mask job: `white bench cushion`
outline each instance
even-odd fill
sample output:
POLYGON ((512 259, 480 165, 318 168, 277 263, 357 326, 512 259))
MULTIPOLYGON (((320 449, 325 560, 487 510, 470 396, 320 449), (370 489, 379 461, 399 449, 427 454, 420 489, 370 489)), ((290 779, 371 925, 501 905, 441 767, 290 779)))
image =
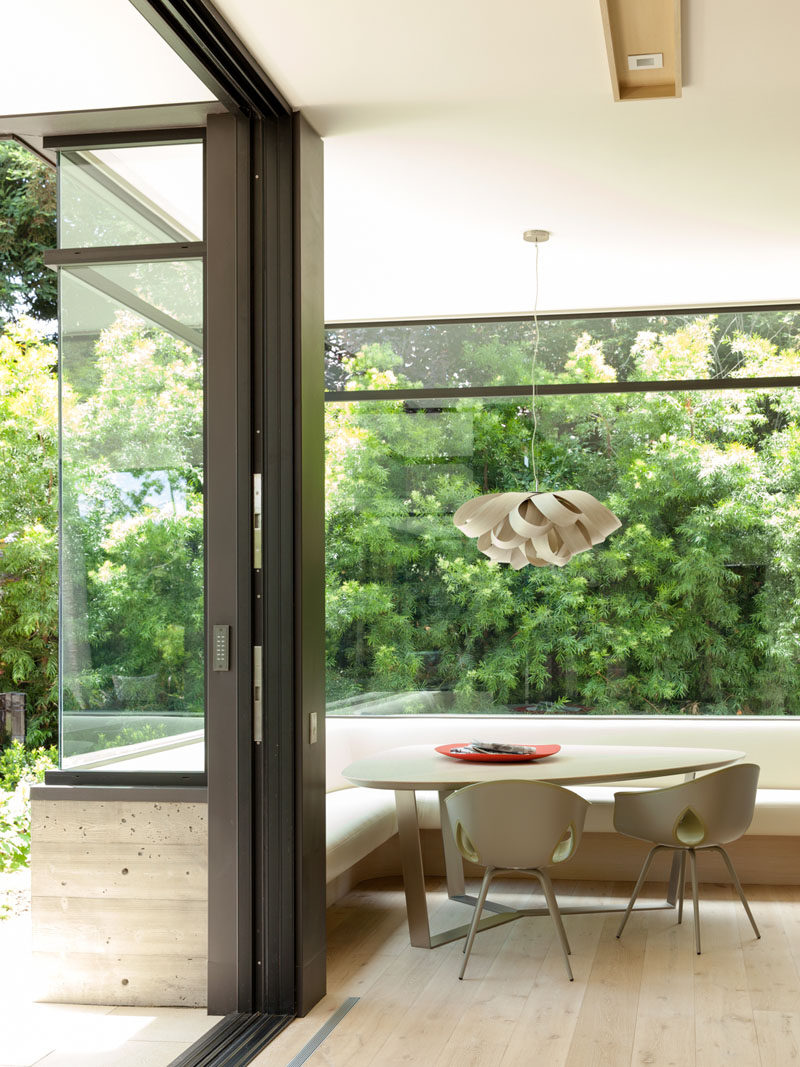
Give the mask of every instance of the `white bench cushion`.
POLYGON ((326 814, 327 881, 331 881, 367 855, 397 832, 397 824, 394 795, 392 791, 371 789, 360 787, 335 790, 327 795, 326 814))
MULTIPOLYGON (((397 832, 397 823, 394 791, 350 786, 349 788, 335 790, 327 795, 326 812, 327 881, 331 881, 367 855, 397 832)), ((418 792, 417 797, 419 826, 424 829, 440 829, 438 792, 418 792)))

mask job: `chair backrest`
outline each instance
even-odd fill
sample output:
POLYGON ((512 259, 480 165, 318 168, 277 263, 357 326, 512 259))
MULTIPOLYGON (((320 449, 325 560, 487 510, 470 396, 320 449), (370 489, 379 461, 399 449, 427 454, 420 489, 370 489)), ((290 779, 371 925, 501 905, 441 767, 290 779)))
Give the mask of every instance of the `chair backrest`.
POLYGON ((744 834, 752 821, 760 767, 754 764, 737 764, 676 786, 644 793, 615 793, 614 826, 619 832, 651 842, 682 847, 696 847, 733 841, 744 834))
POLYGON ((468 859, 484 866, 524 869, 548 866, 570 858, 578 846, 589 804, 581 797, 562 787, 547 783, 518 780, 484 782, 462 788, 449 796, 445 803, 459 851, 468 859))

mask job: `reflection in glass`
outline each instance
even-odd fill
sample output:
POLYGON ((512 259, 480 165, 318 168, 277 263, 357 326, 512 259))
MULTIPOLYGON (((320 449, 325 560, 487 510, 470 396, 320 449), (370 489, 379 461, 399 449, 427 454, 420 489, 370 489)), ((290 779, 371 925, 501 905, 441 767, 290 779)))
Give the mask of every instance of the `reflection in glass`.
POLYGON ((530 401, 469 399, 349 401, 327 404, 327 611, 329 712, 364 714, 459 711, 597 714, 800 715, 800 599, 797 576, 800 568, 800 396, 795 388, 745 389, 725 391, 553 396, 539 398, 537 448, 542 489, 588 488, 620 516, 624 526, 594 551, 577 556, 564 568, 529 568, 518 572, 489 562, 451 524, 455 508, 478 493, 534 488, 528 463, 531 426, 530 401))
MULTIPOLYGON (((728 377, 770 377, 800 374, 800 311, 733 311, 714 314, 617 314, 540 320, 540 345, 537 363, 538 384, 589 382, 686 380, 728 377)), ((514 386, 530 384, 534 326, 531 320, 519 321, 455 322, 330 328, 326 340, 326 388, 330 390, 514 386)))
POLYGON ((104 324, 114 321, 118 306, 123 306, 198 350, 202 350, 202 327, 203 309, 202 271, 198 260, 179 260, 70 267, 70 277, 83 283, 72 290, 73 306, 70 310, 70 318, 76 325, 85 321, 95 330, 100 326, 98 316, 105 315, 104 324), (108 297, 107 301, 97 300, 98 295, 108 297))
POLYGON ((100 751, 115 769, 134 769, 136 757, 158 749, 157 762, 149 758, 149 769, 202 769, 203 693, 203 456, 202 265, 199 260, 118 267, 64 268, 61 272, 62 610, 61 618, 62 762, 65 767, 97 766, 100 751))
POLYGON ((62 151, 59 155, 59 245, 63 248, 199 241, 203 236, 202 143, 177 144, 85 151, 62 151))

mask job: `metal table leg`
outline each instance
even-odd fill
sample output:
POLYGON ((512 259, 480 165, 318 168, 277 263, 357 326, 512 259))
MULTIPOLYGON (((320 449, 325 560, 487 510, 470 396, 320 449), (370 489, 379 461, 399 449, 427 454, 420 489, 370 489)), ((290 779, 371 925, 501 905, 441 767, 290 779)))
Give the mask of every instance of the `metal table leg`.
POLYGON ((396 790, 395 794, 404 888, 410 939, 411 946, 430 948, 431 942, 419 831, 416 797, 414 790, 396 790))
POLYGON ((448 894, 449 898, 461 898, 465 893, 465 883, 462 857, 457 847, 450 822, 447 813, 445 801, 455 790, 439 792, 439 801, 440 821, 443 843, 448 894))
MULTIPOLYGON (((415 947, 432 948, 465 937, 470 927, 469 923, 433 934, 430 929, 421 850, 416 796, 413 790, 396 790, 395 795, 410 944, 415 947)), ((448 891, 455 900, 474 905, 477 898, 464 894, 463 864, 450 832, 451 850, 445 839, 445 853, 448 877, 448 891), (450 893, 451 888, 462 892, 450 893)), ((487 902, 484 908, 496 913, 483 917, 478 925, 479 930, 511 921, 519 914, 503 905, 487 902)), ((442 826, 449 828, 449 822, 445 819, 442 826)))

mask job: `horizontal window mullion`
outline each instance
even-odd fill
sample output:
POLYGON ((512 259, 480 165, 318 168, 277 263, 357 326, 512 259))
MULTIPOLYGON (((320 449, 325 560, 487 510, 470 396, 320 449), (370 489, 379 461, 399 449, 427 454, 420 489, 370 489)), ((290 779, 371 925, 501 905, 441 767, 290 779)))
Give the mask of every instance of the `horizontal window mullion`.
POLYGON ((202 143, 205 138, 205 127, 192 126, 180 128, 161 128, 149 130, 123 130, 97 134, 55 134, 43 136, 43 146, 49 150, 95 151, 104 149, 137 148, 143 147, 173 145, 187 143, 202 143))
MULTIPOLYGON (((684 305, 665 305, 635 308, 575 309, 538 314, 539 323, 616 318, 650 318, 663 315, 676 316, 715 314, 726 312, 792 311, 800 309, 799 301, 761 301, 763 302, 684 305)), ((390 319, 338 320, 325 321, 326 331, 336 332, 352 329, 371 329, 506 323, 534 323, 533 313, 529 313, 422 317, 410 316, 390 319)))
POLYGON ((133 787, 157 789, 183 789, 207 787, 207 773, 199 771, 193 772, 140 770, 136 771, 112 770, 107 767, 96 769, 73 770, 67 769, 49 770, 45 772, 45 786, 62 786, 102 788, 133 787))
MULTIPOLYGON (((733 378, 608 382, 592 382, 536 384, 536 396, 556 395, 610 394, 758 389, 800 386, 800 376, 776 376, 753 378, 733 378)), ((498 398, 531 397, 532 388, 530 384, 523 385, 423 388, 413 389, 329 391, 325 392, 325 402, 334 403, 374 400, 406 400, 476 398, 498 398)))
POLYGON ((63 248, 45 251, 44 256, 45 265, 52 268, 68 266, 148 262, 165 260, 202 259, 205 255, 205 242, 173 242, 169 243, 71 248, 63 248))

